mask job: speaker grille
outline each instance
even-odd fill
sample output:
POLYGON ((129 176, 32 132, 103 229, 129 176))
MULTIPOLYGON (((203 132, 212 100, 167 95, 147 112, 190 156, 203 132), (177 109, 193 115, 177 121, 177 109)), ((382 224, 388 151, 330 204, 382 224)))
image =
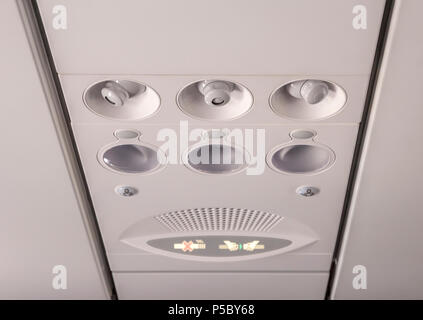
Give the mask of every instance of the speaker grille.
POLYGON ((283 219, 281 216, 262 211, 256 210, 225 208, 199 208, 197 209, 190 209, 171 212, 155 217, 159 222, 170 230, 176 232, 199 231, 248 231, 265 232, 269 231, 279 223, 283 219))

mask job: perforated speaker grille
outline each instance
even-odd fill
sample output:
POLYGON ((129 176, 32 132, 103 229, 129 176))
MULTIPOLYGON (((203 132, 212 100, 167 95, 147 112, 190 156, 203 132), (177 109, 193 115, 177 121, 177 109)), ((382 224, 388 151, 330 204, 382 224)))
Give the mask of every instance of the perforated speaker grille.
POLYGON ((277 225, 283 219, 281 216, 262 211, 256 210, 225 208, 200 208, 196 209, 190 209, 171 212, 155 217, 159 222, 170 230, 176 232, 199 231, 246 231, 267 232, 277 225))

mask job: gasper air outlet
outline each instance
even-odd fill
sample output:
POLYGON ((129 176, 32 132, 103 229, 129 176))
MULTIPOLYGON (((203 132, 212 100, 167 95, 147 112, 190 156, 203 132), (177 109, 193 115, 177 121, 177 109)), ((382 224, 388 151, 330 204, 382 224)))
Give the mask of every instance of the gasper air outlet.
POLYGON ((160 104, 160 97, 152 88, 144 84, 130 80, 107 80, 95 83, 88 88, 84 93, 83 98, 86 106, 93 112, 98 115, 112 119, 127 120, 140 120, 151 116, 159 110, 160 104))
POLYGON ((304 79, 290 82, 279 87, 270 95, 270 105, 272 109, 278 116, 290 119, 311 121, 316 120, 320 120, 328 118, 340 112, 345 105, 347 100, 347 93, 338 85, 328 81, 313 79, 304 79))
POLYGON ((257 210, 226 208, 197 208, 170 212, 165 214, 144 219, 125 230, 119 239, 124 243, 137 249, 174 258, 199 261, 222 262, 240 261, 263 258, 286 253, 299 249, 318 241, 317 235, 308 227, 296 221, 263 211, 257 210))
POLYGON ((253 96, 249 90, 244 86, 238 83, 224 80, 201 80, 189 84, 180 91, 177 96, 177 102, 180 109, 185 113, 194 118, 213 121, 232 120, 240 117, 247 113, 252 108, 253 102, 253 96))

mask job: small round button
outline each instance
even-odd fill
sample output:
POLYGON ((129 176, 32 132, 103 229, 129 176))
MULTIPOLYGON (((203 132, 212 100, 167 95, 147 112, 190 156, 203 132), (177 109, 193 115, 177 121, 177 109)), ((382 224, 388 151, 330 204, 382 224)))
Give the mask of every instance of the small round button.
POLYGON ((318 188, 314 187, 307 186, 303 186, 298 188, 297 187, 296 193, 299 195, 306 197, 310 197, 316 195, 320 191, 318 188))
POLYGON ((115 190, 118 195, 125 197, 129 197, 133 196, 138 193, 138 190, 136 188, 128 186, 120 186, 115 189, 115 190))

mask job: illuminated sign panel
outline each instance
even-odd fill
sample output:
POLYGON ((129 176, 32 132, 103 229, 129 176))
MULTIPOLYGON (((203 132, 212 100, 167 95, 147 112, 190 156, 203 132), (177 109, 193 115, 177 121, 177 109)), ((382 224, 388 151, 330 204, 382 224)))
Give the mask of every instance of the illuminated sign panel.
POLYGON ((174 249, 181 250, 184 252, 192 252, 199 249, 202 250, 202 249, 206 249, 206 244, 201 240, 196 240, 195 242, 191 241, 185 241, 185 240, 180 243, 174 243, 174 249))
POLYGON ((148 241, 147 244, 152 247, 163 250, 184 255, 218 257, 244 256, 281 249, 290 245, 291 241, 285 239, 275 238, 240 236, 206 236, 193 238, 182 237, 155 239, 148 241))
POLYGON ((225 250, 234 251, 243 250, 252 252, 256 250, 264 250, 265 248, 264 244, 258 244, 261 242, 258 240, 252 241, 244 244, 240 243, 232 242, 228 240, 224 240, 224 244, 218 246, 220 250, 225 250))

